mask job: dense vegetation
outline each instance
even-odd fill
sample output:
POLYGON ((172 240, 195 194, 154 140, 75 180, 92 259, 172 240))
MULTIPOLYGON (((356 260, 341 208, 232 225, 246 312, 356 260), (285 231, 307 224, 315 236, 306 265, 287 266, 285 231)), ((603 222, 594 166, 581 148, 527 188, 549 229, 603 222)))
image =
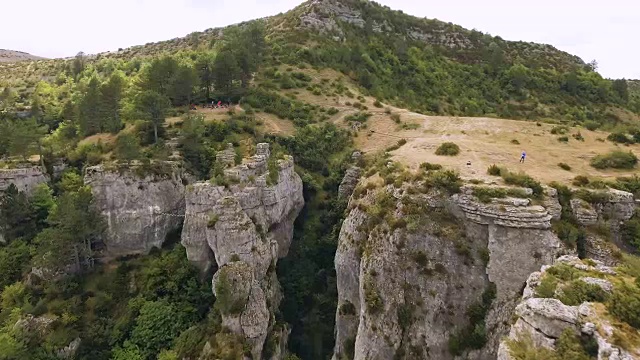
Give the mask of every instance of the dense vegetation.
MULTIPOLYGON (((35 154, 53 180, 28 195, 10 186, 0 198, 0 225, 6 242, 0 245, 0 359, 53 359, 59 349, 83 334, 78 357, 96 359, 179 359, 196 357, 206 341, 231 360, 246 352, 241 342, 223 328, 218 314, 233 307, 213 297, 209 283, 200 279, 186 259, 184 249, 172 239, 166 247, 148 256, 119 259, 108 266, 97 261, 104 220, 93 210, 91 193, 83 184, 81 174, 86 166, 112 162, 141 165, 141 171, 162 172, 160 163, 178 152, 187 170, 199 179, 225 184, 215 153, 231 142, 239 163, 259 140, 272 143, 272 153, 290 152, 303 180, 306 205, 295 224, 294 240, 288 256, 278 263, 277 273, 285 295, 275 321, 293 326, 288 348, 303 359, 327 359, 334 346, 334 325, 337 302, 334 262, 338 233, 346 204, 337 199, 336 189, 350 161, 351 141, 349 133, 323 121, 339 111, 307 103, 284 91, 305 88, 316 95, 343 95, 354 99, 348 105, 357 110, 345 121, 365 126, 370 116, 364 98, 351 93, 341 79, 319 84, 305 72, 311 67, 336 69, 360 86, 360 91, 377 98, 373 106, 382 107, 384 102, 431 114, 484 115, 532 119, 554 118, 566 122, 581 122, 588 128, 621 125, 620 109, 640 112, 640 99, 624 80, 604 80, 592 65, 546 46, 511 42, 441 22, 414 18, 368 2, 348 1, 366 20, 363 28, 338 20, 338 34, 321 34, 298 26, 300 11, 225 29, 223 35, 216 31, 195 33, 185 38, 94 56, 79 53, 75 58, 8 65, 0 67, 0 167, 22 166, 35 154), (297 127, 294 137, 267 136, 260 129, 260 111, 290 120, 297 127), (213 101, 239 103, 242 108, 230 109, 222 121, 212 121, 188 111, 189 106, 213 101), (419 41, 406 34, 411 30, 462 34, 455 48, 419 41), (45 318, 50 322, 42 333, 24 330, 45 318), (32 268, 47 269, 50 281, 39 280, 31 274, 32 268), (54 165, 64 161, 70 168, 59 177, 54 177, 54 165), (167 123, 167 117, 180 117, 180 121, 167 123), (386 31, 373 30, 385 21, 386 31)), ((470 325, 450 340, 453 353, 481 347, 485 341, 484 317, 494 297, 491 287, 468 313, 470 325)), ((456 194, 462 185, 458 175, 435 164, 424 164, 425 186, 456 194)), ((530 177, 495 167, 488 171, 510 184, 533 188, 535 197, 542 196, 542 186, 530 177)), ((564 241, 580 248, 585 235, 563 211, 563 222, 555 226, 564 241)), ((517 191, 478 188, 475 194, 485 202, 491 197, 526 196, 517 191)), ((637 220, 624 227, 624 237, 635 246, 640 238, 637 220)), ((640 194, 640 181, 618 179, 618 187, 640 194)), ((634 127, 626 126, 622 135, 609 140, 628 143, 636 138, 634 127)), ((381 170, 386 184, 401 185, 405 179, 381 170)), ((441 154, 456 155, 461 150, 454 143, 444 143, 441 154)), ((612 312, 636 314, 619 302, 612 312)), ((392 119, 400 125, 400 115, 387 110, 392 119)), ((402 139, 388 151, 399 148, 407 141, 402 139)))

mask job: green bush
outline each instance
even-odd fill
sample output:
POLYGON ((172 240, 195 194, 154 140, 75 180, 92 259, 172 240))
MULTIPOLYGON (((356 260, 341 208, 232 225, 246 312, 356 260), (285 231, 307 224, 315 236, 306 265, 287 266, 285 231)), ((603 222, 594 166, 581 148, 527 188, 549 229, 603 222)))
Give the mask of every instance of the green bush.
POLYGON ((435 153, 436 155, 445 156, 455 156, 459 154, 460 153, 460 149, 458 145, 454 143, 450 142, 445 142, 438 147, 435 153))
POLYGON ((582 175, 578 175, 573 179, 572 184, 575 186, 582 187, 587 186, 590 182, 589 178, 586 176, 582 175))
POLYGON ((519 145, 521 143, 516 139, 512 139, 511 142, 511 144, 519 145))
POLYGON ((501 176, 501 174, 502 168, 494 164, 490 166, 487 171, 488 174, 494 176, 501 176))
POLYGON ((374 105, 374 106, 378 108, 382 108, 383 106, 383 105, 379 100, 375 100, 374 105))
POLYGON ((541 184, 526 174, 521 172, 517 173, 501 170, 500 174, 505 182, 507 184, 512 185, 523 186, 521 187, 531 188, 535 197, 542 197, 544 189, 541 184))
POLYGON ((551 129, 551 134, 558 135, 562 135, 566 134, 569 130, 569 128, 565 126, 556 126, 551 129))
POLYGON ((524 198, 528 197, 527 193, 522 189, 505 189, 501 188, 481 187, 475 187, 473 190, 473 195, 477 197, 481 202, 486 203, 490 202, 493 198, 504 198, 509 196, 511 197, 524 198))
POLYGON ((589 121, 584 122, 584 127, 591 131, 594 131, 600 127, 600 123, 597 122, 592 120, 587 120, 589 121))
POLYGON ((546 274, 542 279, 540 283, 536 289, 536 297, 543 298, 554 298, 558 282, 556 278, 552 275, 546 274))
POLYGON ((557 140, 560 142, 567 143, 568 143, 569 139, 567 136, 561 136, 560 138, 559 136, 557 140))
POLYGON ((607 136, 607 140, 608 140, 615 143, 630 144, 634 142, 633 140, 629 138, 626 134, 618 132, 613 132, 615 133, 612 133, 607 136))
POLYGON ((631 245, 640 251, 640 219, 637 215, 632 218, 621 226, 620 233, 622 240, 627 243, 631 245))
POLYGON ((558 163, 558 166, 564 170, 569 171, 571 171, 571 166, 567 165, 569 164, 564 163, 560 162, 562 163, 558 163))
POLYGON ((639 159, 631 152, 616 151, 612 151, 612 152, 605 154, 598 155, 591 160, 590 165, 597 169, 606 169, 610 168, 619 169, 634 169, 639 159))
POLYGON ((392 115, 391 113, 391 118, 394 122, 399 124, 401 122, 401 118, 400 114, 394 113, 392 115))
POLYGON ((438 164, 428 163, 429 162, 425 162, 420 164, 420 168, 425 170, 426 171, 442 170, 442 165, 438 164))
POLYGON ((346 116, 344 120, 348 122, 352 122, 365 123, 372 115, 373 114, 366 112, 358 112, 358 113, 346 116))
POLYGON ((430 173, 428 177, 425 180, 425 186, 428 188, 436 188, 444 190, 451 194, 459 193, 462 185, 462 181, 457 172, 450 170, 441 170, 430 173))
POLYGON ((582 304, 584 302, 605 302, 608 296, 608 294, 598 285, 587 283, 581 280, 575 280, 565 285, 561 289, 558 299, 566 305, 575 306, 582 304))
POLYGON ((575 248, 579 237, 582 231, 570 222, 564 220, 553 222, 552 230, 557 234, 560 239, 567 247, 571 248, 575 248))
POLYGON ((631 285, 623 283, 616 287, 610 297, 607 307, 610 313, 619 319, 627 323, 637 329, 640 329, 640 288, 636 285, 631 285))

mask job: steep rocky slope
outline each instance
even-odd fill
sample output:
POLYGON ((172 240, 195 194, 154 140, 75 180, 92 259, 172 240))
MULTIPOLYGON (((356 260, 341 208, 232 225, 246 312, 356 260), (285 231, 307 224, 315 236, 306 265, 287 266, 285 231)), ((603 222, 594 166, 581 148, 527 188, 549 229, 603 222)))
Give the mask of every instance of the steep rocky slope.
MULTIPOLYGON (((629 280, 627 276, 594 260, 582 261, 576 257, 563 256, 552 266, 543 266, 541 271, 532 273, 528 280, 520 303, 516 308, 508 338, 501 342, 498 355, 498 360, 507 360, 520 359, 525 352, 536 353, 552 350, 549 354, 564 351, 558 347, 558 343, 567 340, 561 338, 567 331, 570 337, 581 336, 582 342, 592 344, 586 351, 590 351, 599 360, 625 360, 640 359, 640 334, 628 325, 612 317, 603 303, 623 283, 629 280), (588 289, 576 297, 577 289, 588 289), (625 337, 631 340, 625 342, 625 337)), ((562 358, 563 354, 557 354, 562 358)))
MULTIPOLYGON (((453 359, 459 354, 471 359, 496 359, 500 340, 509 333, 509 326, 528 277, 542 266, 553 264, 559 255, 576 252, 565 247, 553 231, 551 222, 560 219, 562 210, 556 189, 546 188, 542 197, 536 198, 529 189, 522 189, 521 194, 532 198, 508 197, 479 201, 473 186, 464 186, 453 195, 438 187, 446 173, 431 173, 400 176, 403 182, 384 179, 395 184, 382 187, 375 177, 361 180, 350 200, 349 212, 342 226, 335 260, 339 300, 336 316, 336 343, 333 359, 381 359, 402 358, 453 359)), ((596 221, 607 219, 613 230, 633 215, 635 208, 632 194, 611 189, 599 203, 592 205, 585 202, 580 209, 591 208, 596 221)), ((572 205, 577 220, 584 221, 583 211, 572 205)))
POLYGON ((188 186, 186 192, 186 214, 182 238, 189 259, 206 272, 215 263, 214 269, 213 286, 216 297, 216 305, 222 314, 223 324, 250 346, 253 359, 261 359, 265 350, 265 358, 280 359, 285 350, 288 333, 287 327, 275 323, 274 315, 281 300, 280 286, 275 273, 277 259, 286 256, 293 236, 293 223, 304 204, 301 179, 294 171, 293 157, 288 156, 278 159, 271 156, 268 144, 258 144, 256 156, 238 166, 234 166, 235 153, 230 143, 230 148, 218 154, 218 161, 225 165, 223 181, 230 182, 227 186, 210 183, 198 183, 188 186), (265 349, 268 336, 270 347, 265 349))
POLYGON ((370 190, 360 199, 367 186, 362 183, 350 203, 350 212, 343 224, 336 259, 339 301, 336 317, 336 346, 334 359, 349 358, 362 359, 419 358, 448 359, 471 348, 481 349, 485 339, 473 345, 464 343, 474 336, 474 327, 480 327, 479 331, 490 335, 486 349, 471 355, 480 358, 494 357, 500 335, 506 333, 503 323, 509 319, 523 284, 530 272, 552 261, 561 250, 560 242, 551 229, 550 221, 557 206, 532 205, 529 199, 507 198, 487 204, 481 203, 471 195, 471 188, 463 189, 462 193, 450 196, 438 191, 416 194, 416 188, 424 188, 422 183, 398 188, 390 186, 377 190, 370 190), (469 316, 470 308, 481 312, 480 317, 469 316))

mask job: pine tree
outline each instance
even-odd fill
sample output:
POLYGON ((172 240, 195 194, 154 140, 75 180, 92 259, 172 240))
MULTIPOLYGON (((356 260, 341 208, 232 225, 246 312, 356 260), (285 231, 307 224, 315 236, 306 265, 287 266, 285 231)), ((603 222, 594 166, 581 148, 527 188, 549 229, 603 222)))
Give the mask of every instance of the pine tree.
POLYGON ((233 53, 230 51, 222 51, 216 56, 213 75, 214 79, 214 82, 217 92, 223 95, 231 95, 234 81, 239 79, 240 71, 237 60, 233 53))
POLYGON ((170 99, 174 106, 180 106, 190 104, 191 102, 193 90, 197 82, 197 75, 193 67, 183 64, 178 67, 170 80, 170 87, 168 93, 170 99))
POLYGON ((89 82, 87 89, 78 106, 78 118, 80 131, 85 136, 92 135, 103 131, 104 126, 101 125, 100 110, 100 84, 97 78, 93 77, 89 82))
POLYGON ((140 146, 137 139, 134 135, 127 133, 123 133, 118 136, 115 143, 115 147, 114 152, 117 159, 124 161, 128 164, 132 161, 140 158, 140 146))
POLYGON ((158 128, 162 126, 166 117, 166 112, 170 106, 170 102, 167 97, 154 91, 147 90, 139 94, 136 98, 135 105, 140 114, 143 119, 150 121, 154 129, 154 141, 158 143, 158 128))
POLYGON ((204 97, 205 101, 209 101, 211 97, 210 91, 213 86, 214 82, 214 76, 215 56, 210 52, 204 52, 199 54, 196 60, 195 65, 196 70, 198 75, 200 87, 203 92, 204 97))
POLYGON ((100 90, 101 97, 100 106, 101 127, 106 131, 113 133, 117 133, 122 127, 122 122, 120 116, 120 107, 125 81, 122 75, 115 71, 106 82, 101 85, 100 90))

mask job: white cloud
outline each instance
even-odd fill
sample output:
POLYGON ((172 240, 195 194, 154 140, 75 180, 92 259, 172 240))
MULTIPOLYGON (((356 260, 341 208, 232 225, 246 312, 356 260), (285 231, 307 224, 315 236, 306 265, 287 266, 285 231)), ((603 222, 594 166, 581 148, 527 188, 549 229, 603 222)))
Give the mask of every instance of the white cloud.
MULTIPOLYGON (((2 12, 0 27, 0 48, 26 51, 36 55, 51 57, 72 56, 79 51, 94 53, 178 37, 193 32, 284 12, 299 4, 298 0, 115 0, 106 1, 86 0, 0 0, 2 12)), ((640 52, 635 45, 635 36, 640 33, 640 2, 632 0, 610 0, 605 2, 590 0, 540 0, 533 2, 505 0, 459 0, 455 1, 411 0, 378 0, 383 4, 416 16, 434 18, 497 35, 509 40, 544 42, 581 57, 586 61, 597 59, 602 74, 609 77, 640 78, 640 67, 635 64, 640 52)))

